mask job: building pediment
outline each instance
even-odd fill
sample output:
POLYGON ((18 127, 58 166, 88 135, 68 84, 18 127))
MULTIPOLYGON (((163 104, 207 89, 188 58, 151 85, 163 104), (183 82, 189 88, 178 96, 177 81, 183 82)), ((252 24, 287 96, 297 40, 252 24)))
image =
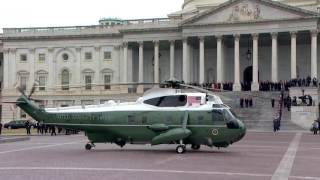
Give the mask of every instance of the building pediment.
POLYGON ((306 17, 315 17, 319 15, 319 14, 313 12, 290 6, 281 3, 268 0, 231 0, 215 8, 210 9, 197 15, 187 19, 182 22, 182 25, 198 25, 207 24, 228 23, 241 22, 256 21, 275 20, 292 19, 296 19, 306 17))

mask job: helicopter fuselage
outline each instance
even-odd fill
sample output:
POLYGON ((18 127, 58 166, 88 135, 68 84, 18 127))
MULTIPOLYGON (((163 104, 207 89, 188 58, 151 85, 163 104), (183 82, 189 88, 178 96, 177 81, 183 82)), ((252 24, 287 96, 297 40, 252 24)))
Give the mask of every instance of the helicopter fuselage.
POLYGON ((208 97, 203 93, 173 93, 175 94, 156 95, 146 96, 136 102, 130 103, 118 103, 111 101, 105 104, 86 106, 78 106, 59 108, 39 108, 25 97, 21 96, 18 100, 18 106, 36 120, 49 125, 53 125, 71 129, 85 131, 91 143, 115 143, 121 146, 127 143, 136 144, 150 144, 154 145, 161 144, 181 143, 185 144, 214 146, 219 147, 225 147, 243 138, 246 132, 245 125, 237 118, 229 107, 223 104, 218 100, 219 103, 208 101, 208 97))

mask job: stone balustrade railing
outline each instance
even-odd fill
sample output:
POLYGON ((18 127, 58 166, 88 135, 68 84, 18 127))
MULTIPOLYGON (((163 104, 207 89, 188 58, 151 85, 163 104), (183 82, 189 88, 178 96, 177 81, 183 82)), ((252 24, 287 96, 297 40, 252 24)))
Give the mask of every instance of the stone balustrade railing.
POLYGON ((180 20, 174 20, 166 18, 158 18, 154 19, 146 19, 126 20, 122 20, 123 23, 119 25, 107 26, 109 25, 103 25, 81 26, 72 26, 50 27, 43 27, 21 28, 3 28, 3 37, 12 37, 27 36, 46 35, 50 36, 55 35, 72 35, 93 34, 118 33, 118 30, 122 28, 129 28, 142 27, 152 25, 152 26, 161 25, 159 26, 166 25, 171 25, 176 23, 180 20))

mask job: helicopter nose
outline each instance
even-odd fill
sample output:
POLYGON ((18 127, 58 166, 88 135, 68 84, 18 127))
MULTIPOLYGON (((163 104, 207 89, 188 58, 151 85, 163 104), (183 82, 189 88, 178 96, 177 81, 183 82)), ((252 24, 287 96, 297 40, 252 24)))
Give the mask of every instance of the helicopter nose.
POLYGON ((246 132, 246 127, 244 123, 242 121, 238 120, 239 122, 239 135, 237 139, 238 142, 240 140, 245 136, 246 132))

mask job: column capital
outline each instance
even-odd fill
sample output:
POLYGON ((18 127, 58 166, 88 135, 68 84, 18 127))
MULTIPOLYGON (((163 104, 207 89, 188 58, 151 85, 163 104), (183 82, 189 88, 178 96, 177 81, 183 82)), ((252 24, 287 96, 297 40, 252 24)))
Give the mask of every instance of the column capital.
POLYGON ((36 52, 35 51, 35 48, 29 48, 29 52, 32 53, 36 52))
POLYGON ((235 40, 239 40, 240 38, 240 34, 233 34, 233 35, 235 39, 235 40))
POLYGON ((5 48, 4 50, 3 48, 3 53, 9 53, 10 48, 9 50, 9 48, 5 48))
POLYGON ((292 38, 296 38, 297 34, 297 31, 291 31, 290 34, 292 38))
POLYGON ((188 37, 183 37, 182 40, 183 42, 187 42, 188 41, 188 37))
POLYGON ((115 46, 114 44, 114 49, 120 49, 121 45, 120 44, 116 44, 115 46))
POLYGON ((278 34, 278 32, 273 32, 272 31, 271 36, 273 39, 277 38, 278 34))
POLYGON ((258 39, 259 38, 259 34, 258 33, 255 33, 251 34, 251 35, 253 39, 258 39))
POLYGON ((48 47, 48 52, 52 53, 54 50, 53 46, 52 48, 51 46, 49 49, 48 47))
POLYGON ((317 36, 319 32, 318 30, 310 30, 311 36, 317 36))
POLYGON ((126 48, 128 47, 128 42, 126 41, 123 42, 123 47, 126 48))
POLYGON ((144 45, 144 41, 138 41, 136 42, 140 45, 138 46, 143 46, 144 45))
POLYGON ((200 36, 198 37, 199 41, 204 41, 205 37, 204 36, 200 36))
MULTIPOLYGON (((16 53, 17 49, 16 48, 10 48, 10 49, 8 49, 8 52, 11 52, 11 53, 16 53)), ((29 50, 31 50, 29 49, 29 50)), ((30 51, 31 52, 31 51, 30 51)), ((34 52, 34 51, 33 52, 34 52)))
POLYGON ((175 40, 169 40, 170 44, 170 45, 174 45, 175 44, 175 40))
POLYGON ((216 39, 221 41, 223 37, 223 35, 215 35, 215 37, 216 39))
POLYGON ((94 48, 96 51, 100 51, 101 47, 102 46, 94 46, 94 48))
POLYGON ((159 45, 159 40, 155 40, 153 41, 154 45, 159 45))

